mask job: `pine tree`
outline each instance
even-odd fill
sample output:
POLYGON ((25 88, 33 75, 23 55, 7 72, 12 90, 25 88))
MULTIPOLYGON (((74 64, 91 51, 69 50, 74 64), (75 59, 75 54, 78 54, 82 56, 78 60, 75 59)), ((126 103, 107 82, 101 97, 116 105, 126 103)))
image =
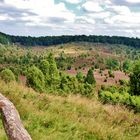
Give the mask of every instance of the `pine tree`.
POLYGON ((87 82, 89 84, 96 84, 96 82, 93 74, 93 70, 91 69, 89 69, 89 70, 86 77, 85 82, 87 82))

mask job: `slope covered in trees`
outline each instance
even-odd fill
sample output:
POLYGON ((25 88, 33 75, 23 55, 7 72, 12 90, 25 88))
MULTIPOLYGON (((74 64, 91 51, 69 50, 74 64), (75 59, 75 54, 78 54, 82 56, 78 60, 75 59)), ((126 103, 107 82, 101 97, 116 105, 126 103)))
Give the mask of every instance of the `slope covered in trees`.
POLYGON ((89 35, 90 36, 82 35, 77 35, 71 36, 73 35, 53 36, 37 37, 33 37, 27 36, 29 37, 21 36, 17 36, 9 35, 1 33, 0 34, 0 43, 4 43, 4 44, 9 42, 14 43, 18 43, 22 45, 29 46, 45 46, 61 44, 73 42, 85 42, 102 43, 115 44, 119 44, 126 45, 134 47, 140 47, 140 39, 138 38, 133 38, 117 36, 105 36, 89 35))

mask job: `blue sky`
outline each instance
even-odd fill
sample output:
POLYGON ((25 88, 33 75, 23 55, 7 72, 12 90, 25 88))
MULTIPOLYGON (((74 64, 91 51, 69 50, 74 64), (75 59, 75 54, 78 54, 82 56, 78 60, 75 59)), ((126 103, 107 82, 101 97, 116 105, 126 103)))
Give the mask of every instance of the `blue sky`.
POLYGON ((140 37, 140 0, 0 0, 0 31, 10 34, 17 35, 35 36, 56 35, 68 35, 83 34, 90 35, 88 34, 103 35, 114 35, 134 37, 140 37))

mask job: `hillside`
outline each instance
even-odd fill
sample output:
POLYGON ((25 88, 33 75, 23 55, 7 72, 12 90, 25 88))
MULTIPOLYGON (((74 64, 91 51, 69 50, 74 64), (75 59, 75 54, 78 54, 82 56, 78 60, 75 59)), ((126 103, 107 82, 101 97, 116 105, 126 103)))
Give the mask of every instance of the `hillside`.
MULTIPOLYGON (((1 93, 13 102, 20 114, 25 127, 30 134, 33 140, 47 140, 45 139, 56 140, 70 139, 77 140, 111 140, 140 140, 140 87, 139 85, 140 81, 139 77, 140 69, 140 49, 124 45, 100 43, 79 42, 77 43, 70 43, 58 45, 46 46, 36 46, 28 47, 12 44, 0 44, 0 93, 1 93)), ((5 140, 6 136, 1 121, 0 124, 0 139, 5 140)))
MULTIPOLYGON (((131 111, 122 106, 116 105, 107 105, 109 104, 104 105, 97 100, 96 97, 92 99, 86 99, 88 98, 72 95, 70 95, 67 97, 56 96, 42 93, 41 94, 36 92, 30 88, 28 88, 20 84, 14 83, 14 82, 6 84, 6 83, 0 80, 0 91, 14 103, 18 110, 20 114, 24 124, 28 131, 31 135, 33 140, 47 140, 45 139, 56 140, 60 139, 62 140, 69 139, 73 140, 77 139, 82 140, 80 139, 87 140, 107 140, 111 139, 116 140, 121 140, 125 139, 130 140, 140 140, 140 114, 135 114, 131 111)), ((5 140, 6 138, 1 122, 0 123, 0 139, 5 140)))

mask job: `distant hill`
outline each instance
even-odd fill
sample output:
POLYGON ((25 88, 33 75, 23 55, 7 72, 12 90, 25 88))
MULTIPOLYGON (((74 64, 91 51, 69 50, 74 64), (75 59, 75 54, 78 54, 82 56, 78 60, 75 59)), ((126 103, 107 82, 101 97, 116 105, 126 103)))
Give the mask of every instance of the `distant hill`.
POLYGON ((117 36, 105 36, 89 35, 90 36, 82 35, 71 35, 53 36, 44 36, 39 37, 23 36, 16 36, 5 34, 0 32, 0 43, 4 44, 11 43, 18 43, 25 46, 44 46, 55 45, 68 43, 73 42, 88 42, 99 43, 116 44, 120 44, 134 47, 139 48, 140 48, 140 39, 138 38, 133 38, 117 36))

